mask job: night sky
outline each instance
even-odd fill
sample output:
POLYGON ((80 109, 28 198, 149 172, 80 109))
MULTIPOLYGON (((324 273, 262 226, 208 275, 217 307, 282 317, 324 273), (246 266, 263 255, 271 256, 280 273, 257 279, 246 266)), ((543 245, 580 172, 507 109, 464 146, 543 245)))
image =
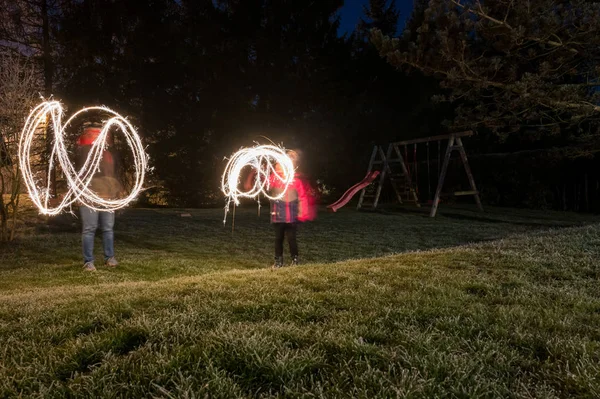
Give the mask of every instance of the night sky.
MULTIPOLYGON (((341 12, 341 24, 339 30, 339 34, 342 35, 353 31, 362 15, 363 11, 363 6, 368 4, 368 0, 346 0, 341 12)), ((406 19, 409 17, 412 10, 414 0, 394 0, 400 12, 399 24, 399 28, 403 27, 406 19)))

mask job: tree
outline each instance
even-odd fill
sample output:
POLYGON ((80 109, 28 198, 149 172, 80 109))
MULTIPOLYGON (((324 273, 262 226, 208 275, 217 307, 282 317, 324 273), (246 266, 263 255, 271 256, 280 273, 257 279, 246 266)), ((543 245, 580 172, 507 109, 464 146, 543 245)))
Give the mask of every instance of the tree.
MULTIPOLYGON (((29 111, 34 105, 42 85, 36 74, 34 65, 25 57, 0 52, 0 241, 11 241, 15 235, 21 188, 21 172, 19 167, 18 154, 19 135, 29 111)), ((42 139, 37 152, 41 155, 44 147, 42 139)))
POLYGON ((456 129, 487 127, 497 132, 512 132, 520 130, 525 123, 544 132, 559 132, 571 127, 568 131, 583 135, 596 131, 600 108, 598 104, 600 81, 600 4, 582 0, 532 0, 528 1, 498 0, 431 0, 423 7, 416 7, 421 12, 409 26, 419 28, 407 31, 403 39, 390 38, 377 28, 372 31, 371 40, 389 63, 398 68, 416 69, 439 78, 448 92, 437 99, 456 104, 456 116, 450 126, 456 129))
POLYGON ((394 0, 369 0, 368 6, 363 6, 363 11, 365 18, 361 18, 357 29, 359 33, 366 35, 372 29, 379 29, 383 34, 391 37, 395 36, 397 31, 398 21, 400 14, 395 5, 394 0))
POLYGON ((185 67, 180 76, 185 77, 176 91, 187 98, 182 103, 185 110, 171 135, 160 139, 163 148, 169 148, 168 154, 186 154, 182 157, 159 154, 162 171, 169 173, 168 180, 173 189, 197 203, 203 196, 205 200, 220 200, 221 196, 218 192, 219 170, 224 166, 222 158, 243 145, 248 145, 264 136, 289 147, 302 146, 315 158, 325 159, 326 154, 316 152, 329 146, 323 144, 335 134, 324 126, 323 119, 335 102, 330 78, 335 72, 331 60, 331 54, 339 51, 342 42, 337 36, 336 12, 342 4, 342 0, 331 0, 309 3, 297 0, 288 0, 275 2, 263 0, 236 1, 231 0, 215 2, 182 1, 184 49, 179 59, 185 67))
POLYGON ((350 64, 355 70, 355 75, 350 78, 355 89, 356 118, 360 119, 362 138, 366 136, 371 140, 363 143, 367 146, 371 141, 378 144, 423 136, 436 135, 439 128, 438 113, 431 113, 434 106, 430 98, 440 91, 437 82, 433 79, 425 76, 419 71, 414 70, 409 73, 398 73, 396 69, 379 56, 377 48, 368 40, 371 30, 378 29, 388 37, 396 36, 399 14, 394 1, 382 0, 372 0, 364 8, 364 14, 359 23, 356 31, 350 37, 353 58, 350 64))
MULTIPOLYGON (((84 0, 71 3, 64 11, 59 41, 68 51, 60 51, 57 63, 62 79, 58 88, 60 96, 68 100, 69 105, 75 108, 91 104, 105 104, 131 119, 147 144, 152 164, 155 170, 150 180, 157 178, 168 181, 170 190, 177 191, 178 187, 188 195, 187 189, 196 185, 189 183, 192 176, 185 176, 181 163, 192 162, 187 156, 196 150, 196 143, 186 146, 179 140, 189 132, 192 138, 203 128, 197 124, 188 124, 188 120, 197 120, 211 112, 209 99, 188 89, 196 80, 188 73, 203 69, 203 64, 192 65, 190 59, 197 54, 202 54, 202 50, 188 47, 193 38, 184 36, 184 15, 185 1, 159 0, 141 4, 137 1, 84 0), (209 108, 193 109, 189 108, 200 97, 209 108)), ((194 175, 194 183, 203 180, 194 175)), ((202 25, 189 26, 190 31, 202 25)), ((155 181, 148 181, 149 185, 155 185, 155 181)), ((206 41, 216 39, 207 36, 206 41)))
MULTIPOLYGON (((55 76, 56 38, 61 12, 66 0, 0 0, 0 47, 20 55, 33 58, 39 66, 35 70, 41 72, 43 79, 43 94, 45 98, 49 98, 54 94, 55 84, 54 80, 55 76)), ((51 152, 52 144, 52 135, 46 130, 46 162, 49 162, 48 158, 51 152)), ((52 194, 56 194, 56 175, 53 170, 50 178, 52 194)))

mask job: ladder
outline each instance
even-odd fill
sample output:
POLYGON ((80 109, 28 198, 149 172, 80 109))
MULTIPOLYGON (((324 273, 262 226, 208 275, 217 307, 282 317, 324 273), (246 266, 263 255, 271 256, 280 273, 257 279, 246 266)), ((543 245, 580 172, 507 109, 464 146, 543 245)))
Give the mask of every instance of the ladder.
POLYGON ((378 205, 383 187, 388 176, 399 203, 409 202, 413 202, 420 207, 417 194, 398 145, 391 143, 384 154, 382 146, 374 146, 368 167, 367 174, 371 173, 375 167, 381 166, 381 171, 376 189, 373 185, 366 186, 361 192, 358 203, 357 209, 376 209, 378 205))

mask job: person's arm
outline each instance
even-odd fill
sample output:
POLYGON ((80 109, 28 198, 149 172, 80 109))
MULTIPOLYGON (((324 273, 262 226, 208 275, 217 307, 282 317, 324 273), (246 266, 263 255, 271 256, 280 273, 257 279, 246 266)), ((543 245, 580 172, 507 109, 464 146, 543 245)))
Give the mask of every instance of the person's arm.
POLYGON ((302 222, 309 220, 309 200, 308 195, 310 194, 306 191, 303 178, 299 176, 295 177, 294 187, 297 191, 298 197, 298 220, 302 222))

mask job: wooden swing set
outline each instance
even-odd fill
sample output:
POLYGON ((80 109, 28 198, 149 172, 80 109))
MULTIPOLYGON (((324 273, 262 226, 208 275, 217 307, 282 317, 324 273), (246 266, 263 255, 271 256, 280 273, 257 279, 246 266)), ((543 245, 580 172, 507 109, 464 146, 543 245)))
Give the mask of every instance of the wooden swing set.
POLYGON ((430 143, 437 142, 437 171, 438 181, 430 212, 430 217, 435 217, 442 194, 442 190, 453 151, 458 151, 470 185, 470 190, 454 192, 450 195, 459 196, 472 195, 480 212, 483 209, 462 141, 463 137, 473 136, 473 131, 462 132, 390 143, 385 153, 382 146, 374 146, 366 175, 380 167, 380 171, 375 192, 368 192, 373 189, 365 186, 360 193, 357 209, 377 209, 383 187, 387 179, 389 179, 397 199, 401 203, 414 203, 417 207, 421 206, 419 202, 417 148, 417 144, 425 144, 427 156, 427 176, 428 192, 431 193, 431 178, 430 143), (447 140, 447 144, 443 163, 441 163, 441 142, 447 140), (408 162, 412 156, 412 162, 408 162))

